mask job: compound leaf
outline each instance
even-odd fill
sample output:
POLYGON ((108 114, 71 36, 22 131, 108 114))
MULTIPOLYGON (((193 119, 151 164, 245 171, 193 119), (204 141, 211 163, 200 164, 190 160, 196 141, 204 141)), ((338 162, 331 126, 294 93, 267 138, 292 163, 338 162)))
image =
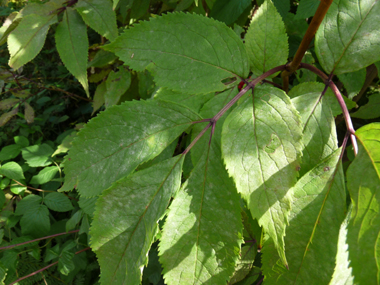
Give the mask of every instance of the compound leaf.
POLYGON ((256 218, 267 234, 273 238, 276 247, 283 263, 286 264, 284 242, 285 228, 288 221, 291 199, 288 191, 296 182, 300 163, 302 130, 299 116, 286 94, 281 90, 269 86, 255 87, 254 98, 250 97, 234 109, 224 122, 222 136, 222 149, 225 163, 229 173, 234 179, 238 190, 247 202, 253 218, 256 218))
POLYGON ((78 13, 74 9, 67 7, 62 20, 58 26, 55 34, 56 46, 61 59, 66 67, 78 80, 82 85, 85 90, 88 97, 89 97, 89 89, 87 77, 87 69, 88 51, 89 45, 87 35, 87 27, 78 13))
POLYGON ((159 249, 160 260, 163 266, 163 274, 167 284, 225 284, 234 271, 235 266, 238 260, 242 238, 242 225, 240 211, 240 200, 232 180, 223 166, 220 149, 220 134, 212 137, 211 143, 202 153, 189 178, 184 184, 172 203, 164 226, 159 249))
POLYGON ((101 269, 101 284, 140 284, 143 267, 147 264, 147 255, 158 229, 158 222, 163 216, 171 198, 180 187, 183 157, 175 157, 159 163, 151 167, 137 172, 116 182, 100 196, 96 204, 96 209, 91 229, 91 244, 97 255, 101 269))
POLYGON ((336 0, 331 5, 316 35, 315 45, 318 58, 321 65, 327 73, 333 73, 337 75, 344 73, 356 71, 361 69, 377 61, 380 57, 380 31, 378 28, 380 25, 380 2, 377 0, 336 0))
POLYGON ((79 12, 86 24, 101 35, 107 38, 112 42, 118 35, 116 20, 116 15, 112 8, 112 3, 108 0, 79 0, 75 7, 75 9, 79 12))
POLYGON ((115 181, 129 174, 140 164, 154 158, 163 150, 177 137, 190 126, 192 121, 198 121, 200 117, 188 109, 173 103, 155 100, 135 101, 126 102, 120 105, 110 107, 88 123, 78 134, 77 138, 73 141, 71 149, 66 157, 65 168, 65 183, 60 191, 70 191, 76 186, 82 196, 89 197, 98 195, 115 181), (103 179, 98 179, 101 172, 103 179))
POLYGON ((288 40, 284 24, 280 15, 273 4, 270 0, 266 0, 256 12, 251 22, 245 37, 246 46, 251 69, 254 75, 258 76, 271 69, 279 65, 287 63, 287 60, 289 51, 288 44, 288 40))
POLYGON ((352 212, 350 221, 348 227, 347 241, 349 249, 349 256, 351 263, 355 284, 363 284, 380 283, 380 272, 379 267, 380 261, 379 254, 380 214, 379 214, 380 200, 380 123, 373 123, 365 126, 356 131, 359 149, 358 154, 347 170, 347 187, 351 196, 352 206, 352 212))
POLYGON ((137 71, 149 70, 152 74, 157 85, 185 93, 203 94, 223 90, 228 87, 228 83, 224 84, 223 80, 231 81, 236 84, 239 77, 246 78, 249 71, 246 51, 240 38, 230 29, 223 24, 210 18, 194 14, 172 13, 141 22, 125 32, 111 44, 103 47, 107 50, 114 52, 124 63, 137 71))
POLYGON ((328 284, 334 271, 340 227, 345 217, 346 209, 346 201, 344 176, 341 164, 338 165, 341 149, 338 149, 300 179, 293 189, 291 210, 289 216, 289 225, 286 229, 285 239, 289 269, 285 268, 279 259, 272 258, 276 252, 272 239, 267 240, 263 247, 263 267, 267 284, 328 284))

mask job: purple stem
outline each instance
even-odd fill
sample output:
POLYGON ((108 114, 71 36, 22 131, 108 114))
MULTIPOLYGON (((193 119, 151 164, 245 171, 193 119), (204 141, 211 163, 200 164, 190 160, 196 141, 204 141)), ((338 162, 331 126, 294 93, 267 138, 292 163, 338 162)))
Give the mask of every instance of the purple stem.
POLYGON ((39 238, 29 241, 13 245, 6 246, 4 247, 0 247, 0 250, 13 248, 19 246, 20 246, 34 242, 50 238, 57 237, 57 236, 69 234, 79 232, 79 230, 74 230, 72 231, 61 233, 56 234, 39 238))
POLYGON ((269 76, 280 71, 284 70, 286 67, 286 65, 281 65, 270 70, 258 77, 249 82, 248 82, 247 86, 240 91, 236 96, 221 109, 213 118, 201 120, 196 122, 206 122, 208 121, 209 123, 197 136, 184 151, 181 155, 184 155, 190 151, 190 150, 196 143, 204 134, 207 130, 211 127, 215 128, 215 125, 218 120, 224 115, 226 111, 230 109, 245 93, 251 89, 253 90, 255 86, 269 76))
POLYGON ((352 143, 355 155, 357 155, 358 149, 357 143, 355 135, 355 131, 346 105, 342 96, 339 90, 332 80, 331 81, 332 76, 330 74, 331 78, 327 76, 327 75, 317 68, 312 65, 304 63, 300 63, 300 68, 304 68, 309 70, 316 74, 321 78, 322 78, 326 85, 330 87, 334 94, 342 110, 346 125, 347 129, 350 134, 350 136, 352 143))

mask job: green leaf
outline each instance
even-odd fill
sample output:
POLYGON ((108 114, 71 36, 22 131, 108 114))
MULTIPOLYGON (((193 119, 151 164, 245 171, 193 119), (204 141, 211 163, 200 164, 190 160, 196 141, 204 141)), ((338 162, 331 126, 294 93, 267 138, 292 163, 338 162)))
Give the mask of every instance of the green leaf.
POLYGON ((46 15, 41 15, 31 14, 23 18, 18 26, 12 31, 8 37, 8 48, 11 56, 9 62, 9 64, 12 68, 17 69, 28 62, 35 58, 35 57, 41 50, 44 44, 46 36, 50 26, 51 25, 57 22, 57 18, 56 14, 52 13, 50 14, 46 13, 46 15))
POLYGON ((271 238, 263 244, 263 269, 267 284, 328 284, 334 271, 340 227, 346 215, 346 194, 343 169, 339 160, 342 149, 338 149, 300 179, 293 189, 291 210, 289 216, 289 225, 286 229, 285 240, 289 270, 284 267, 281 260, 275 257, 276 249, 271 238))
POLYGON ((29 146, 29 141, 26 137, 22 136, 16 136, 15 135, 14 140, 17 145, 23 146, 21 147, 25 147, 29 146))
POLYGON ((148 22, 144 21, 127 30, 114 42, 104 48, 115 53, 127 65, 137 71, 149 70, 152 74, 157 85, 185 93, 202 94, 224 90, 229 86, 221 82, 235 77, 235 83, 239 82, 241 77, 246 78, 249 71, 246 52, 241 39, 230 29, 223 24, 214 20, 200 15, 179 13, 173 13, 153 18, 148 22))
POLYGON ((240 259, 237 264, 235 268, 235 271, 231 277, 231 278, 228 284, 233 284, 238 282, 244 279, 249 273, 253 267, 253 263, 255 259, 255 257, 257 253, 257 247, 248 245, 241 248, 240 259))
POLYGON ((347 187, 351 196, 352 206, 352 212, 350 221, 348 227, 347 243, 348 243, 350 263, 354 277, 354 284, 368 284, 380 282, 380 278, 379 263, 380 265, 379 252, 380 216, 378 210, 380 206, 380 139, 380 123, 373 123, 365 126, 356 131, 356 134, 359 148, 358 154, 347 170, 347 187))
POLYGON ((300 176, 302 176, 316 166, 322 160, 328 156, 337 149, 338 144, 334 117, 331 111, 329 102, 323 96, 321 99, 321 90, 323 90, 323 84, 305 83, 297 86, 289 92, 289 96, 296 97, 290 100, 295 107, 300 112, 301 116, 303 137, 302 140, 304 146, 303 153, 302 162, 300 166, 300 176))
POLYGON ((74 253, 67 250, 64 250, 60 255, 58 263, 58 269, 62 275, 67 275, 76 268, 72 260, 75 254, 74 253))
POLYGON ((87 78, 87 69, 88 51, 89 45, 87 35, 87 27, 78 13, 74 9, 67 7, 63 16, 62 20, 57 27, 55 35, 56 46, 61 59, 65 66, 78 80, 82 85, 85 90, 88 97, 89 97, 89 88, 87 78))
POLYGON ((340 284, 349 285, 354 285, 352 273, 352 269, 350 266, 348 250, 348 245, 346 241, 347 237, 347 227, 351 214, 351 210, 349 210, 345 220, 342 224, 340 228, 338 242, 338 246, 336 260, 336 265, 332 279, 329 285, 342 285, 340 284))
POLYGON ((67 232, 76 228, 77 224, 79 223, 82 218, 83 214, 83 211, 81 209, 76 212, 70 218, 66 223, 66 230, 67 232))
MULTIPOLYGON (((251 69, 254 75, 258 76, 271 69, 279 65, 285 64, 287 61, 289 51, 288 44, 288 39, 282 19, 273 4, 270 0, 266 0, 256 12, 251 22, 245 37, 245 41, 251 69)), ((275 75, 270 76, 274 77, 275 75)))
POLYGON ((284 18, 288 13, 290 9, 290 3, 289 1, 279 0, 273 0, 273 3, 276 8, 276 9, 280 15, 284 18))
POLYGON ((17 104, 17 103, 21 101, 20 100, 15 98, 7 98, 9 99, 5 99, 1 101, 0 102, 0 110, 6 110, 11 108, 17 104))
POLYGON ((131 83, 131 73, 125 68, 121 67, 118 72, 116 72, 112 71, 108 76, 107 80, 106 81, 106 91, 104 94, 105 105, 107 108, 118 103, 121 97, 127 90, 130 87, 131 83))
MULTIPOLYGON (((5 202, 6 200, 6 196, 5 198, 4 190, 3 192, 1 188, 0 190, 0 210, 2 210, 5 202)), ((1 233, 0 231, 0 237, 1 235, 0 241, 0 245, 2 242, 2 238, 1 233)))
POLYGON ((9 178, 12 179, 19 181, 25 179, 22 168, 21 167, 18 163, 12 161, 0 166, 0 174, 9 178))
POLYGON ((142 267, 147 264, 147 255, 158 229, 158 222, 163 216, 171 198, 180 187, 183 158, 177 156, 146 169, 135 173, 114 183, 110 188, 103 192, 96 205, 96 209, 90 232, 91 236, 91 247, 96 252, 101 269, 101 284, 139 284, 141 280, 142 267))
POLYGON ((91 115, 92 115, 105 103, 105 99, 104 96, 107 90, 106 86, 106 82, 103 82, 97 86, 94 96, 93 101, 93 111, 91 115))
POLYGON ((113 53, 105 51, 101 49, 99 49, 93 59, 88 63, 87 68, 94 67, 100 67, 98 68, 104 67, 113 63, 117 58, 117 56, 113 53))
MULTIPOLYGON (((196 112, 199 112, 203 105, 215 95, 215 93, 210 93, 202 95, 201 96, 196 94, 184 94, 178 91, 174 91, 166 88, 160 88, 155 95, 154 99, 155 98, 160 100, 173 102, 187 107, 188 108, 196 112)), ((231 99, 233 98, 232 96, 231 99)))
POLYGON ((18 107, 14 109, 13 110, 6 113, 3 113, 0 117, 0 127, 4 126, 10 119, 18 113, 18 107))
POLYGON ((34 122, 35 113, 33 108, 31 107, 29 103, 25 102, 24 105, 25 103, 25 108, 24 113, 25 119, 28 124, 30 124, 34 122))
POLYGON ((89 122, 78 134, 66 159, 65 166, 65 183, 61 191, 70 191, 75 185, 82 196, 89 197, 98 195, 115 181, 129 174, 140 164, 154 158, 163 150, 177 137, 190 126, 191 122, 199 120, 199 116, 188 109, 173 103, 155 100, 139 101, 126 102, 121 105, 111 107, 89 122), (101 172, 103 179, 98 179, 101 172))
POLYGON ((337 75, 344 73, 356 71, 361 69, 377 61, 380 57, 380 31, 378 28, 380 25, 380 2, 376 0, 335 0, 331 5, 321 25, 316 34, 315 47, 319 62, 327 73, 333 73, 337 75))
POLYGON ((250 6, 252 1, 248 0, 220 0, 215 2, 213 6, 209 16, 215 19, 223 22, 227 25, 230 25, 234 23, 245 10, 247 8, 250 6))
POLYGON ((118 36, 118 32, 116 22, 116 15, 112 8, 112 3, 107 0, 79 0, 75 7, 75 9, 79 12, 86 24, 101 35, 112 41, 118 36))
POLYGON ((297 9, 295 19, 305 19, 314 16, 315 12, 316 12, 320 2, 319 0, 301 0, 297 9))
POLYGON ((0 152, 0 161, 8 160, 12 159, 16 157, 20 154, 22 148, 23 147, 17 144, 12 144, 14 145, 9 145, 2 148, 0 152))
POLYGON ((28 209, 22 217, 20 221, 21 229, 23 235, 30 235, 34 237, 40 237, 46 235, 50 230, 49 209, 44 205, 39 204, 28 209))
POLYGON ((52 180, 58 172, 58 170, 59 170, 57 166, 50 166, 52 167, 47 167, 40 171, 37 175, 33 176, 31 180, 30 179, 30 184, 44 184, 52 180))
POLYGON ((51 156, 54 152, 54 151, 49 145, 44 143, 45 144, 29 146, 23 149, 22 150, 22 155, 25 160, 30 167, 43 167, 52 164, 52 161, 51 156))
POLYGON ((3 23, 1 28, 0 29, 0 46, 6 43, 8 35, 15 29, 21 20, 21 18, 17 18, 18 12, 12 12, 5 20, 3 23))
POLYGON ((80 207, 83 211, 83 212, 92 217, 94 213, 95 209, 95 204, 98 198, 99 197, 85 198, 82 196, 81 196, 78 203, 80 207))
POLYGON ((140 0, 138 1, 134 1, 131 9, 130 16, 133 19, 138 19, 145 15, 147 12, 148 14, 149 8, 150 0, 140 0))
POLYGON ((71 203, 69 198, 62 193, 54 192, 56 193, 50 193, 48 194, 44 197, 43 201, 48 208, 54 211, 61 212, 65 212, 69 211, 73 209, 72 203, 71 203))
POLYGON ((31 208, 36 207, 41 204, 42 199, 43 198, 37 195, 32 194, 25 197, 20 201, 17 204, 15 215, 23 215, 31 208))
POLYGON ((343 74, 340 74, 338 77, 339 79, 343 84, 347 92, 348 98, 352 99, 359 93, 365 82, 366 76, 366 70, 365 68, 357 71, 343 74))
POLYGON ((285 229, 288 219, 291 201, 289 190, 295 184, 298 174, 298 169, 300 164, 302 132, 300 118, 287 95, 281 90, 273 87, 265 86, 255 88, 254 99, 249 97, 232 111, 224 122, 222 136, 222 148, 224 160, 229 173, 234 179, 238 190, 246 201, 254 219, 256 218, 267 234, 274 239, 275 245, 283 263, 286 264, 284 241, 285 229))
POLYGON ((362 106, 359 110, 351 114, 351 117, 359 118, 364 119, 373 119, 379 117, 380 117, 380 93, 374 93, 368 97, 369 101, 366 105, 362 106))
POLYGON ((160 261, 164 268, 163 273, 165 281, 168 285, 175 284, 225 284, 234 271, 235 266, 238 260, 242 238, 242 225, 240 211, 240 199, 233 182, 224 167, 221 159, 220 142, 220 135, 214 135, 210 146, 208 143, 192 172, 189 178, 175 197, 170 207, 159 246, 160 261))
MULTIPOLYGON (((307 82, 307 83, 297 85, 297 86, 293 87, 289 94, 290 97, 293 98, 300 95, 307 93, 313 92, 314 93, 319 93, 321 94, 325 87, 325 85, 321 83, 313 82, 307 82)), ((324 96, 324 99, 330 107, 331 110, 334 117, 339 115, 342 114, 342 110, 334 94, 331 90, 332 89, 328 88, 327 91, 324 96)), ((343 98, 346 105, 348 109, 352 109, 356 106, 355 102, 347 98, 346 96, 342 95, 343 98)))

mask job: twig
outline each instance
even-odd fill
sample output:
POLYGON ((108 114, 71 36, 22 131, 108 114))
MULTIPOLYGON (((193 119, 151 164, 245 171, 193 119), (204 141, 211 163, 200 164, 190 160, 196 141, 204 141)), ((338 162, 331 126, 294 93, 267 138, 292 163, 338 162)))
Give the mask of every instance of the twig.
POLYGON ((196 122, 206 122, 208 121, 209 123, 197 136, 184 151, 181 155, 184 155, 190 151, 190 150, 196 143, 204 134, 211 127, 215 128, 215 125, 218 120, 224 115, 226 111, 230 109, 245 93, 251 89, 253 90, 255 86, 269 76, 278 72, 285 69, 287 65, 281 65, 270 70, 258 77, 249 82, 248 82, 247 86, 242 89, 233 99, 229 102, 212 118, 202 120, 196 122))
POLYGON ((16 247, 31 243, 38 241, 55 237, 68 234, 79 232, 79 230, 73 230, 68 232, 60 233, 52 235, 39 238, 29 241, 13 245, 6 246, 4 247, 0 247, 0 250, 13 248, 16 247))
MULTIPOLYGON (((57 264, 58 264, 59 261, 57 261, 53 263, 32 273, 20 278, 13 282, 8 285, 11 285, 15 284, 21 281, 37 274, 57 264)), ((78 254, 82 252, 86 251, 90 249, 90 247, 88 247, 79 251, 75 252, 75 254, 78 254)))
POLYGON ((334 0, 321 0, 316 12, 309 26, 295 55, 291 63, 287 65, 287 69, 282 72, 281 76, 283 80, 283 88, 286 92, 288 91, 289 77, 298 67, 301 62, 303 57, 316 33, 331 4, 334 0))
POLYGON ((13 179, 11 179, 19 185, 24 187, 28 187, 26 188, 29 189, 41 192, 57 192, 55 191, 45 190, 36 188, 29 186, 23 184, 18 181, 17 181, 13 179))

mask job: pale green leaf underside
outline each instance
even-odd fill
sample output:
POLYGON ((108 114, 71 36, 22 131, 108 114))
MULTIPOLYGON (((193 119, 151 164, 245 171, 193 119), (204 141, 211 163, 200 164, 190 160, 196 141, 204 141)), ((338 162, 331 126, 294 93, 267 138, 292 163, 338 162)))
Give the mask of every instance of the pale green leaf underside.
POLYGON ((376 284, 380 283, 380 258, 379 256, 380 248, 379 244, 380 240, 380 213, 379 215, 380 202, 380 123, 373 123, 360 128, 356 133, 359 148, 358 154, 347 170, 347 186, 350 194, 353 207, 351 218, 348 228, 348 234, 347 241, 349 248, 349 256, 353 270, 355 284, 376 284))
POLYGON ((313 168, 322 160, 331 154, 333 151, 337 149, 337 138, 334 118, 330 109, 329 103, 324 97, 320 99, 321 93, 321 89, 317 93, 318 87, 322 87, 323 91, 323 85, 314 83, 303 83, 297 88, 290 91, 289 95, 295 98, 291 99, 291 100, 296 109, 300 112, 302 124, 303 134, 302 142, 304 146, 300 174, 302 176, 313 168))
MULTIPOLYGON (((240 246, 242 242, 242 226, 239 201, 239 196, 231 178, 229 178, 221 160, 220 145, 220 136, 214 136, 210 147, 206 144, 202 155, 199 159, 189 178, 176 196, 170 208, 159 247, 160 260, 163 266, 164 281, 169 285, 186 284, 208 284, 213 285, 226 284, 233 272, 239 257, 240 246)), ((208 131, 205 136, 209 135, 208 131)))
POLYGON ((321 65, 327 73, 339 74, 356 71, 377 61, 380 57, 380 0, 336 0, 331 5, 328 12, 316 34, 316 52, 321 65))
POLYGON ((328 284, 334 271, 340 225, 344 219, 346 210, 346 201, 343 168, 338 165, 341 148, 333 153, 300 179, 293 189, 293 197, 289 219, 289 225, 286 229, 285 239, 287 258, 289 266, 288 270, 282 265, 280 260, 273 257, 276 252, 272 239, 267 240, 263 247, 263 267, 266 278, 266 284, 328 284))
POLYGON ((329 285, 354 285, 352 273, 352 269, 350 265, 348 250, 348 245, 346 241, 347 237, 347 227, 349 219, 351 215, 350 209, 347 214, 346 218, 342 224, 339 232, 338 245, 336 260, 336 265, 332 279, 329 285))
POLYGON ((131 173, 138 165, 155 157, 163 150, 177 137, 190 126, 192 121, 199 120, 199 116, 188 109, 173 103, 156 100, 148 101, 134 101, 111 107, 92 120, 80 131, 71 148, 65 162, 65 183, 61 190, 69 191, 76 186, 82 196, 90 197, 98 195, 103 190, 111 186, 113 182, 131 173), (102 178, 98 179, 100 174, 102 178))
POLYGON ((86 24, 101 35, 107 38, 112 42, 118 35, 117 25, 116 20, 116 15, 112 8, 112 4, 111 1, 105 0, 79 0, 75 7, 75 8, 81 15, 86 24))
POLYGON ((288 48, 288 39, 282 18, 270 0, 266 0, 255 13, 245 37, 245 42, 252 72, 257 76, 258 76, 271 69, 287 62, 289 49, 288 48))
POLYGON ((28 62, 35 58, 42 48, 44 44, 47 33, 51 24, 57 23, 57 17, 55 14, 47 15, 40 15, 32 14, 23 18, 19 25, 11 33, 8 37, 8 49, 11 56, 9 62, 9 64, 12 68, 17 69, 28 62))
POLYGON ((286 263, 283 240, 291 201, 288 191, 295 184, 298 174, 297 170, 300 164, 302 130, 299 116, 286 94, 281 90, 267 86, 255 88, 253 103, 251 97, 234 109, 224 122, 222 136, 222 149, 225 163, 229 173, 234 179, 238 190, 246 201, 253 217, 258 219, 260 225, 264 227, 264 231, 274 239, 277 248, 283 262, 286 263))
POLYGON ((96 209, 91 229, 91 246, 96 252, 101 269, 101 284, 140 284, 142 269, 147 263, 147 255, 158 228, 158 222, 163 216, 173 194, 179 189, 181 177, 183 159, 179 157, 174 157, 131 175, 118 181, 105 191, 96 203, 96 209))
POLYGON ((157 85, 186 93, 202 94, 224 90, 227 86, 220 81, 231 77, 237 80, 241 77, 247 78, 249 70, 247 56, 245 49, 241 40, 233 31, 223 24, 212 19, 200 15, 179 13, 172 13, 141 22, 132 28, 125 31, 119 38, 109 45, 105 46, 105 49, 114 52, 124 63, 137 71, 149 70, 153 75, 157 85))
POLYGON ((78 80, 82 85, 85 90, 88 97, 89 97, 89 88, 87 78, 87 71, 88 49, 89 45, 87 35, 87 27, 78 13, 72 8, 68 7, 65 12, 61 21, 56 30, 55 37, 57 50, 63 63, 66 67, 78 80))

